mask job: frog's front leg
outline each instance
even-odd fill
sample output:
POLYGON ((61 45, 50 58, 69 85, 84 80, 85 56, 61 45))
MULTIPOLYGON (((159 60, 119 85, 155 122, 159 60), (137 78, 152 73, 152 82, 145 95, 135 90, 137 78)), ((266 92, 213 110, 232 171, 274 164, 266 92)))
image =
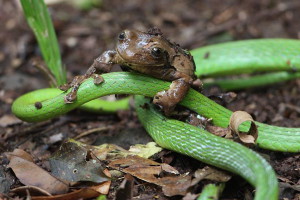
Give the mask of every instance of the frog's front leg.
POLYGON ((169 89, 164 91, 158 92, 154 97, 153 103, 159 106, 163 110, 166 115, 170 115, 174 109, 177 104, 184 98, 187 93, 189 89, 191 84, 193 83, 193 79, 179 72, 174 72, 176 73, 171 76, 173 76, 179 79, 177 79, 172 81, 172 82, 169 89))
POLYGON ((108 50, 110 51, 106 51, 97 58, 95 59, 93 63, 84 75, 80 75, 75 77, 74 78, 70 84, 66 84, 61 86, 60 89, 64 90, 65 91, 69 89, 69 88, 73 88, 72 89, 65 97, 65 102, 67 103, 71 103, 75 100, 77 96, 77 92, 81 84, 87 79, 91 77, 95 78, 94 79, 94 83, 96 84, 100 84, 104 81, 102 77, 98 74, 106 73, 111 71, 112 66, 115 62, 114 60, 116 56, 116 51, 108 50))

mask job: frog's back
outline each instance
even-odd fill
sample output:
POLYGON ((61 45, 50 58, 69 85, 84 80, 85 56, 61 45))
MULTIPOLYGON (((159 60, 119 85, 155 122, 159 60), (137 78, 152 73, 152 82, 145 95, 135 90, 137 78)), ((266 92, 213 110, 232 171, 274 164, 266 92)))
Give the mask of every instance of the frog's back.
POLYGON ((180 48, 180 50, 178 50, 178 52, 175 56, 173 61, 173 65, 176 69, 178 71, 188 75, 189 76, 193 77, 195 72, 195 63, 193 59, 193 57, 189 52, 185 50, 180 48))

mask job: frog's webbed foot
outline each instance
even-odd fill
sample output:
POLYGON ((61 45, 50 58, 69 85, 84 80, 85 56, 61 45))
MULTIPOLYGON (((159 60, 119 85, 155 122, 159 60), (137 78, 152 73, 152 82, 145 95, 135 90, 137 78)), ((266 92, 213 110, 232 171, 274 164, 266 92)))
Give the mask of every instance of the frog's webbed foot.
POLYGON ((115 51, 106 51, 102 54, 97 58, 96 58, 91 66, 84 75, 75 76, 71 83, 60 86, 60 90, 66 91, 71 88, 73 89, 65 96, 65 103, 72 103, 77 97, 77 92, 81 84, 87 79, 91 77, 94 78, 94 84, 98 85, 99 84, 103 82, 104 82, 104 80, 100 75, 100 74, 110 72, 111 69, 113 64, 113 59, 116 53, 115 51))
POLYGON ((104 80, 99 74, 92 74, 88 76, 84 75, 78 76, 76 76, 73 80, 71 84, 70 84, 68 89, 71 88, 73 89, 66 95, 64 99, 65 103, 73 103, 73 102, 77 97, 77 92, 81 84, 87 79, 91 77, 94 79, 94 84, 97 85, 98 85, 105 81, 104 80))
POLYGON ((164 112, 167 116, 171 114, 177 104, 184 98, 190 87, 190 83, 189 83, 183 78, 179 78, 181 79, 174 80, 170 86, 169 90, 158 92, 154 97, 153 103, 159 106, 164 112))

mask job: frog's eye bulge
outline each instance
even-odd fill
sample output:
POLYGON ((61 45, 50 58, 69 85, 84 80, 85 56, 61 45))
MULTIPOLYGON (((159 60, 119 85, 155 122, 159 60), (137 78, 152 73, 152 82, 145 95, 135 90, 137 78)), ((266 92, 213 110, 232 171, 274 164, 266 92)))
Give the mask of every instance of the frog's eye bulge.
POLYGON ((164 50, 158 47, 153 47, 151 50, 151 55, 155 58, 161 58, 163 56, 164 52, 164 50))
POLYGON ((119 42, 120 41, 123 41, 126 37, 126 33, 124 31, 120 33, 118 37, 119 42))

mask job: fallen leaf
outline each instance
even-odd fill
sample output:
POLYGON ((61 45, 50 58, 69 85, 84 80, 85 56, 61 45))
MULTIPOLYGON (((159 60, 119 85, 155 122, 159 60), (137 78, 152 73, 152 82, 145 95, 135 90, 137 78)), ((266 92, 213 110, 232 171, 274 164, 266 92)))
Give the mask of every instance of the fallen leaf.
POLYGON ((33 200, 65 200, 84 199, 88 199, 97 197, 102 194, 106 194, 108 193, 111 182, 110 181, 106 181, 98 185, 86 188, 81 188, 83 189, 76 190, 70 193, 52 196, 34 196, 30 198, 33 200))
POLYGON ((145 145, 141 144, 137 144, 133 146, 132 145, 128 151, 116 145, 112 144, 103 144, 99 146, 91 146, 92 155, 96 157, 97 159, 102 160, 112 160, 126 157, 130 155, 137 155, 141 157, 148 158, 161 151, 162 151, 162 148, 157 146, 157 144, 153 142, 150 142, 145 145))
POLYGON ((224 102, 228 104, 235 100, 237 96, 237 94, 233 92, 226 92, 228 93, 223 93, 220 95, 219 96, 223 101, 224 99, 224 102))
POLYGON ((207 131, 217 136, 224 137, 229 139, 232 138, 231 130, 228 128, 224 128, 211 125, 207 125, 206 128, 207 131))
POLYGON ((91 149, 91 153, 92 157, 94 157, 99 160, 111 160, 119 158, 122 158, 127 156, 131 154, 126 150, 116 145, 112 144, 101 144, 103 145, 96 146, 92 146, 91 149))
POLYGON ((50 196, 52 195, 48 192, 38 187, 34 186, 20 186, 22 187, 15 188, 10 191, 11 192, 23 197, 27 195, 28 193, 28 191, 31 196, 50 196))
POLYGON ((21 123, 22 121, 13 115, 5 115, 1 117, 0 120, 0 126, 2 127, 6 127, 12 125, 21 123))
POLYGON ((231 179, 231 175, 223 171, 207 166, 205 168, 199 169, 195 171, 194 176, 195 177, 192 181, 192 184, 190 185, 194 185, 196 184, 202 180, 207 179, 205 180, 210 180, 220 182, 226 182, 230 180, 231 179))
POLYGON ((295 183, 287 178, 279 176, 278 174, 277 177, 280 181, 294 185, 295 185, 295 183))
POLYGON ((249 144, 255 144, 256 138, 257 140, 258 134, 257 127, 251 115, 246 112, 242 111, 236 111, 231 115, 230 120, 229 126, 231 130, 232 130, 234 134, 238 135, 239 139, 244 143, 249 144), (249 121, 251 122, 251 126, 248 132, 247 133, 241 132, 239 131, 239 127, 243 122, 247 122, 245 121, 249 121))
POLYGON ((22 183, 25 185, 30 186, 35 186, 40 188, 50 193, 51 194, 58 194, 65 193, 68 189, 69 188, 67 184, 58 179, 53 176, 48 172, 32 162, 32 158, 29 154, 22 150, 18 149, 13 152, 9 153, 5 153, 10 161, 8 167, 12 169, 17 177, 20 181, 22 183), (15 152, 16 154, 13 153, 15 152))
POLYGON ((169 176, 158 179, 158 182, 155 184, 162 186, 162 190, 165 195, 168 196, 182 195, 182 196, 186 194, 188 190, 191 185, 191 177, 190 175, 186 175, 182 174, 184 175, 174 176, 169 176))
POLYGON ((54 154, 49 160, 50 165, 51 169, 53 175, 61 179, 73 182, 84 181, 89 181, 97 183, 100 183, 105 181, 110 180, 103 172, 104 169, 98 159, 93 159, 89 153, 89 146, 80 143, 73 140, 69 140, 69 141, 63 144, 54 154))
POLYGON ((133 146, 132 145, 128 151, 134 154, 144 158, 148 158, 154 155, 155 154, 160 153, 158 152, 162 151, 162 148, 158 146, 157 145, 155 142, 150 142, 145 145, 141 144, 137 144, 133 146))
POLYGON ((163 191, 166 196, 185 195, 187 191, 191 184, 191 176, 186 174, 180 175, 175 175, 172 173, 176 172, 177 174, 177 170, 176 170, 170 166, 167 167, 166 164, 161 164, 154 161, 137 156, 128 156, 128 157, 115 160, 109 163, 109 167, 120 170, 125 173, 128 173, 138 178, 147 182, 155 184, 161 186, 163 191), (167 170, 165 172, 163 169, 167 170), (168 173, 162 173, 164 172, 168 173))
POLYGON ((181 199, 184 200, 194 200, 200 195, 198 194, 193 194, 189 192, 190 193, 188 193, 181 199))
POLYGON ((161 169, 166 172, 173 174, 179 174, 179 172, 173 167, 167 164, 163 163, 161 165, 161 169))
POLYGON ((21 149, 16 149, 11 153, 14 155, 22 158, 30 162, 34 162, 34 160, 32 156, 28 153, 25 151, 21 149))
POLYGON ((57 142, 62 141, 64 137, 63 133, 59 133, 54 135, 53 135, 48 138, 47 141, 44 142, 47 144, 53 144, 57 142))
POLYGON ((294 185, 287 183, 280 182, 279 184, 279 188, 283 190, 289 188, 294 190, 300 192, 300 185, 294 185))

